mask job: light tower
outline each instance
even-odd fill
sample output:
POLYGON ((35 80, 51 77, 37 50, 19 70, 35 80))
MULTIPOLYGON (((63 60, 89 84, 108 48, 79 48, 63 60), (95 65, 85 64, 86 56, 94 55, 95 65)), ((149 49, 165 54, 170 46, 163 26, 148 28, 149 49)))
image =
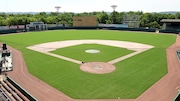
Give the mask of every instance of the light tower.
POLYGON ((58 6, 55 6, 55 8, 57 11, 55 12, 59 13, 59 9, 62 7, 58 6))
POLYGON ((117 23, 116 19, 116 15, 115 12, 116 14, 115 10, 117 7, 117 5, 111 5, 112 9, 113 7, 112 18, 112 23, 115 24, 117 23))
POLYGON ((111 5, 111 6, 113 10, 114 12, 117 7, 117 5, 111 5))

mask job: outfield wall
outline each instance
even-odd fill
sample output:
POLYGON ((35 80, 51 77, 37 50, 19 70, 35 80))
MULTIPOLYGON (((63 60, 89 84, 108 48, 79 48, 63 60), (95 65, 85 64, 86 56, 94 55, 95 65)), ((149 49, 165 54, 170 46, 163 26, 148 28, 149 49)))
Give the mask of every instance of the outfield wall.
MULTIPOLYGON (((81 30, 92 29, 96 30, 94 29, 102 29, 111 30, 115 30, 130 31, 134 31, 149 32, 156 32, 156 28, 148 28, 150 29, 142 28, 133 28, 119 27, 99 27, 101 26, 95 27, 85 27, 78 26, 74 27, 52 27, 47 29, 50 30, 55 30, 70 29, 80 29, 81 30)), ((168 33, 177 34, 180 32, 176 30, 159 30, 159 33, 168 33)))
POLYGON ((0 34, 5 34, 12 33, 16 33, 23 32, 25 30, 23 29, 10 29, 8 30, 0 30, 0 34))
MULTIPOLYGON (((86 30, 93 30, 100 29, 113 30, 128 31, 133 31, 148 32, 156 32, 156 29, 154 28, 148 28, 150 29, 142 28, 131 28, 117 27, 99 27, 101 26, 96 27, 92 27, 86 26, 88 27, 76 26, 75 27, 69 26, 71 27, 67 26, 56 26, 54 27, 48 27, 48 30, 66 30, 71 29, 86 30)), ((0 30, 0 34, 16 33, 23 32, 24 32, 24 29, 20 28, 21 29, 14 29, 4 30, 0 30)), ((168 33, 177 34, 180 32, 176 30, 159 30, 159 33, 168 33)))
POLYGON ((117 30, 130 31, 136 31, 149 32, 155 32, 156 30, 157 29, 152 29, 138 28, 132 28, 118 27, 85 27, 78 26, 74 27, 52 27, 47 29, 50 30, 54 30, 67 29, 77 29, 82 30, 93 29, 91 30, 100 29, 113 30, 117 30))
POLYGON ((159 30, 160 33, 172 33, 176 34, 180 33, 180 31, 176 30, 159 30))

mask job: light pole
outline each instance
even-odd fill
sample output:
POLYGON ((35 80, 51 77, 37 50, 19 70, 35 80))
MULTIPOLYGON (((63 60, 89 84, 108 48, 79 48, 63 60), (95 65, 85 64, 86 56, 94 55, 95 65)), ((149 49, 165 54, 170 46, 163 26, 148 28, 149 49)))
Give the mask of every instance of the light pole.
POLYGON ((116 22, 115 10, 117 7, 117 5, 111 5, 112 9, 113 9, 112 16, 112 22, 113 24, 116 23, 116 22))
POLYGON ((117 5, 111 5, 111 6, 113 10, 114 12, 117 7, 117 5))
POLYGON ((62 7, 58 6, 55 6, 56 12, 59 13, 59 9, 62 7))

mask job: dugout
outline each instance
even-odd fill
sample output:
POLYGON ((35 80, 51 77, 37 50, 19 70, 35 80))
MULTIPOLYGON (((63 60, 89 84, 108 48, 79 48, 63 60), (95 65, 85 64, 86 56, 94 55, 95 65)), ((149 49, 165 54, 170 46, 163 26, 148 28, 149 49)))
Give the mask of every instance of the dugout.
POLYGON ((98 26, 97 19, 97 17, 93 16, 74 16, 73 19, 73 27, 93 27, 98 26))
POLYGON ((162 19, 161 22, 164 23, 162 29, 165 30, 171 30, 180 31, 180 19, 162 19))

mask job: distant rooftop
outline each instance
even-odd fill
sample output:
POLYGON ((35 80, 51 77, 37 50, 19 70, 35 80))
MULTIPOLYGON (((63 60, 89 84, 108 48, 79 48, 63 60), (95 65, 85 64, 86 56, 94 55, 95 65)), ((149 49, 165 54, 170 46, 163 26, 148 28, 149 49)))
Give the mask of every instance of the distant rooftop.
POLYGON ((170 23, 175 22, 180 22, 180 19, 162 19, 161 22, 165 23, 169 23, 168 22, 170 23))

